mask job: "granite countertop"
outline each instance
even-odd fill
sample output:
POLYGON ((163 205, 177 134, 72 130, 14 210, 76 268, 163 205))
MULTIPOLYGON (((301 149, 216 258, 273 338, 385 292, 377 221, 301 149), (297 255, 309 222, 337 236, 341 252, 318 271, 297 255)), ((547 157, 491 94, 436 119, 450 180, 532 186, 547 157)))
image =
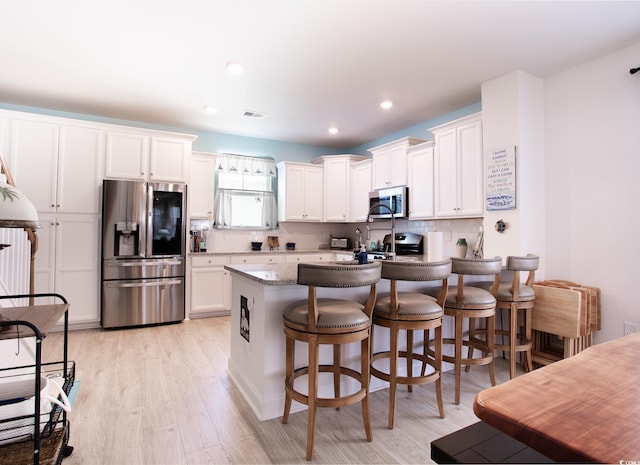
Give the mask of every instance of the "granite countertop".
MULTIPOLYGON (((297 284, 297 263, 282 264, 249 264, 225 265, 224 268, 234 274, 239 275, 265 285, 274 286, 285 286, 297 284)), ((427 255, 413 255, 398 257, 396 261, 408 263, 418 261, 427 261, 427 255)), ((351 264, 356 265, 358 261, 346 261, 326 262, 322 264, 328 265, 332 264, 341 265, 351 264)))
POLYGON ((285 255, 290 254, 320 254, 327 253, 325 254, 337 253, 352 254, 355 252, 350 249, 302 249, 288 250, 284 249, 276 250, 269 250, 269 248, 258 251, 247 250, 239 251, 218 251, 196 252, 187 253, 191 256, 224 255, 226 256, 231 255, 266 255, 281 254, 285 255))
POLYGON ((231 265, 225 265, 225 269, 230 271, 232 274, 237 274, 262 284, 273 286, 285 286, 297 284, 297 263, 283 264, 253 264, 231 265))

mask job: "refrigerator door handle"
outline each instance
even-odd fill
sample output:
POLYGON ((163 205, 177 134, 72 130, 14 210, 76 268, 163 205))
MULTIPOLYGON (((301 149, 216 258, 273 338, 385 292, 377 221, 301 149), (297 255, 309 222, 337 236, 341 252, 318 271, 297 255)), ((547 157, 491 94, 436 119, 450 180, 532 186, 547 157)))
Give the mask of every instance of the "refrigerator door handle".
POLYGON ((105 286, 109 288, 126 288, 149 287, 156 287, 182 284, 182 280, 170 280, 162 279, 164 280, 159 280, 139 282, 105 282, 105 286))
POLYGON ((163 265, 181 265, 183 261, 182 259, 172 259, 168 260, 146 260, 142 262, 138 261, 134 262, 110 261, 105 261, 105 266, 112 267, 143 267, 163 265))

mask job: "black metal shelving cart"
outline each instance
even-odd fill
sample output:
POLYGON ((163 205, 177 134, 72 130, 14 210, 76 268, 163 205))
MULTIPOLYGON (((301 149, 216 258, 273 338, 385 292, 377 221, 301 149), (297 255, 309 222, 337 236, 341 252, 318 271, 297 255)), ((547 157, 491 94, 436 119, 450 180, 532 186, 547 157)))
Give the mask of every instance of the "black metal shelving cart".
POLYGON ((60 464, 65 456, 69 455, 73 448, 68 445, 69 427, 65 401, 73 386, 75 379, 75 362, 68 359, 68 302, 62 295, 54 293, 1 296, 0 299, 11 299, 15 302, 29 302, 24 306, 0 307, 0 341, 15 339, 19 351, 21 338, 34 338, 34 353, 33 362, 25 365, 0 368, 0 465, 19 465, 26 464, 43 465, 60 464), (42 362, 42 343, 49 331, 59 322, 62 317, 64 322, 64 334, 61 358, 53 362, 42 362), (58 387, 48 385, 54 382, 58 387))

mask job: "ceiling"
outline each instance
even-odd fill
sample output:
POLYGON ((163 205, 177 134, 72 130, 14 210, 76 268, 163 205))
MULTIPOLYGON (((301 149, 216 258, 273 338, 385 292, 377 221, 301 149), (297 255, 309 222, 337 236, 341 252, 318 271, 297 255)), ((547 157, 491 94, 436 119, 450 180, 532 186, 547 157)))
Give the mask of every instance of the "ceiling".
POLYGON ((347 149, 480 101, 480 83, 518 69, 543 78, 640 40, 640 1, 506 1, 332 0, 22 0, 1 2, 0 11, 0 102, 156 124, 185 130, 210 131, 347 149), (238 77, 224 72, 228 61, 242 62, 246 71, 238 77), (385 112, 378 105, 383 99, 391 99, 395 106, 385 112), (244 110, 266 113, 264 118, 243 117, 244 110), (214 115, 203 111, 204 104, 218 108, 214 115), (335 136, 327 132, 331 125, 340 129, 335 136))

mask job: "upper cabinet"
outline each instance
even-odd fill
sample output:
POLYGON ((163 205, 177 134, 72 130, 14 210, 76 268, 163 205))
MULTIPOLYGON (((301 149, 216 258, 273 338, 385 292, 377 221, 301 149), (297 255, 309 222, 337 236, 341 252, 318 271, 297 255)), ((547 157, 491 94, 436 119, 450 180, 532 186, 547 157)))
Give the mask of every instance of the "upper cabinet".
POLYGON ((440 217, 473 217, 482 216, 484 212, 483 191, 483 160, 482 127, 481 113, 477 113, 431 129, 430 130, 435 136, 434 173, 434 184, 435 216, 440 217))
POLYGON ((323 220, 323 177, 323 167, 319 165, 293 162, 281 162, 277 164, 278 170, 278 221, 320 222, 323 220))
POLYGON ((353 155, 330 155, 316 158, 311 163, 323 165, 324 171, 324 214, 323 218, 325 222, 350 222, 350 212, 351 174, 350 167, 352 163, 366 159, 366 157, 353 155))
POLYGON ((188 179, 192 142, 196 137, 172 133, 162 133, 151 131, 135 130, 137 131, 107 131, 106 164, 105 177, 115 179, 124 179, 186 183, 188 179))
POLYGON ((350 203, 350 213, 352 222, 365 222, 369 208, 369 194, 372 189, 372 168, 373 162, 371 158, 351 164, 350 166, 351 176, 350 203))
POLYGON ((10 169, 16 184, 34 204, 39 212, 76 213, 84 213, 95 214, 100 212, 99 193, 105 149, 105 131, 97 128, 60 124, 36 117, 32 119, 12 119, 10 126, 10 169))
POLYGON ((434 217, 434 187, 433 183, 434 175, 434 143, 430 141, 409 147, 407 151, 407 185, 409 189, 409 219, 427 219, 434 217))
POLYGON ((382 188, 405 185, 407 184, 407 152, 408 148, 414 145, 425 142, 424 140, 407 137, 369 149, 373 156, 373 169, 372 186, 374 190, 382 188))
POLYGON ((191 158, 191 170, 188 196, 189 200, 189 216, 193 219, 206 219, 211 221, 213 218, 214 202, 215 164, 215 154, 199 152, 193 152, 191 158))

